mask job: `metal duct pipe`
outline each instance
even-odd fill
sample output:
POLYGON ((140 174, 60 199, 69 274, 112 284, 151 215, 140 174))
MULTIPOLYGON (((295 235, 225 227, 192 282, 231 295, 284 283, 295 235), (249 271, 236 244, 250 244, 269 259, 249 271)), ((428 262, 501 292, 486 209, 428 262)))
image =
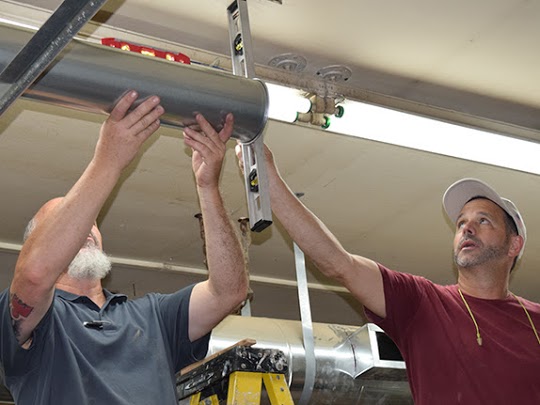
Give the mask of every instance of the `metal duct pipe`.
MULTIPOLYGON (((370 323, 361 327, 331 324, 313 323, 316 362, 315 381, 309 402, 310 405, 322 404, 326 405, 337 404, 357 405, 376 404, 391 404, 396 405, 413 404, 407 380, 404 363, 394 343, 376 326, 370 323)), ((297 402, 301 396, 306 372, 306 360, 302 337, 302 323, 298 321, 251 317, 229 316, 213 330, 211 337, 209 355, 224 349, 245 338, 253 338, 258 342, 254 347, 266 349, 277 349, 283 351, 288 360, 289 372, 287 378, 293 399, 297 402)))
MULTIPOLYGON (((195 123, 194 114, 199 111, 218 129, 221 125, 225 114, 231 112, 235 115, 235 129, 233 137, 243 143, 251 143, 263 132, 268 116, 268 92, 263 82, 245 78, 209 68, 182 64, 145 56, 75 39, 64 50, 24 94, 25 97, 65 107, 100 113, 108 113, 119 98, 129 89, 136 89, 142 98, 157 93, 166 112, 161 119, 164 125, 182 127, 195 123)), ((35 33, 16 26, 0 24, 0 72, 4 69, 35 33)))

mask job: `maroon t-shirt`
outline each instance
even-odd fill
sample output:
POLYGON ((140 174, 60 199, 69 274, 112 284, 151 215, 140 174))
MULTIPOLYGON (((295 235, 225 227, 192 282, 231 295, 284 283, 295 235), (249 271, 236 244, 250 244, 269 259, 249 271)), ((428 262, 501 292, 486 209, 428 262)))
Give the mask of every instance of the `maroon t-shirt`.
MULTIPOLYGON (((410 386, 416 405, 468 404, 472 405, 489 404, 540 404, 540 346, 524 310, 513 296, 500 300, 486 300, 464 295, 479 326, 482 339, 482 347, 477 343, 475 326, 458 292, 457 285, 445 286, 437 285, 422 277, 396 272, 379 265, 383 278, 387 316, 383 319, 374 314, 366 308, 368 319, 380 326, 397 344, 406 362, 410 386)), ((540 327, 540 305, 521 298, 536 327, 540 327)))

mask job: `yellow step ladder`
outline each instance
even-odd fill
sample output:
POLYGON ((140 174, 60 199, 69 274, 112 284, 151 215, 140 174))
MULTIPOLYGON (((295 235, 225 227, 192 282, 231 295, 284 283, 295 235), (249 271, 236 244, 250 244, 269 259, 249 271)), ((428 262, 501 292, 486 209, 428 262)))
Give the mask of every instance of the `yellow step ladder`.
POLYGON ((287 362, 282 351, 271 349, 259 349, 250 347, 256 342, 250 339, 245 339, 235 345, 221 351, 204 360, 182 370, 177 377, 177 392, 180 399, 190 398, 189 405, 260 405, 263 383, 271 405, 294 405, 285 376, 288 369, 287 362))

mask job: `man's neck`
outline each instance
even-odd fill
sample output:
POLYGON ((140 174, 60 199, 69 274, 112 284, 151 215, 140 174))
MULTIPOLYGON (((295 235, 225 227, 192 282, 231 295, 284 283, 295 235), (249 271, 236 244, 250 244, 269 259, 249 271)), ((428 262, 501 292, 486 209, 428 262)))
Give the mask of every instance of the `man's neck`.
POLYGON ((82 296, 86 296, 92 300, 100 309, 105 304, 106 298, 104 294, 100 279, 76 279, 64 273, 58 280, 55 287, 76 295, 82 296))
POLYGON ((491 267, 487 268, 474 267, 476 268, 462 268, 458 269, 458 285, 462 292, 473 297, 487 299, 504 299, 508 296, 509 290, 509 270, 505 268, 497 268, 491 267))

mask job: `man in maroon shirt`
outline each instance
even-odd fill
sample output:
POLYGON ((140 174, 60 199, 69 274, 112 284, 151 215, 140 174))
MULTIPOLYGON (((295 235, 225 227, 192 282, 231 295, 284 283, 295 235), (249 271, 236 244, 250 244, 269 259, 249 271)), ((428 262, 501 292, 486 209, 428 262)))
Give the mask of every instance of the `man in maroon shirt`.
POLYGON ((540 326, 540 305, 517 297, 509 291, 509 277, 515 262, 522 254, 526 239, 526 229, 520 214, 514 204, 502 198, 488 185, 476 179, 463 179, 450 186, 442 201, 449 218, 456 224, 454 242, 454 260, 458 270, 457 285, 441 286, 420 277, 393 271, 367 258, 347 252, 322 222, 297 199, 279 174, 271 152, 266 149, 270 193, 273 212, 293 239, 310 258, 320 271, 344 285, 358 301, 364 305, 369 319, 381 326, 399 347, 406 362, 409 381, 416 405, 467 404, 540 404, 540 340, 535 325, 540 326))

